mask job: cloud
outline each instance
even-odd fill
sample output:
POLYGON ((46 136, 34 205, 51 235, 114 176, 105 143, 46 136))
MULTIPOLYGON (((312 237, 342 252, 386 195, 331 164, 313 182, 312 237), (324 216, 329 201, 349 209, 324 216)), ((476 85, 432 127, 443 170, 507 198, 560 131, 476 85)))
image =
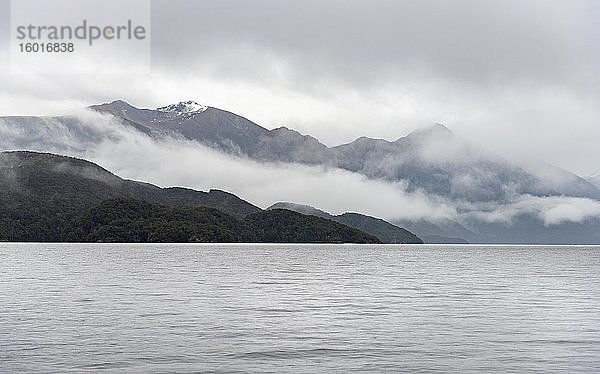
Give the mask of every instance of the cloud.
POLYGON ((279 201, 292 201, 316 206, 334 213, 356 211, 377 216, 410 219, 428 218, 432 220, 447 219, 455 215, 452 207, 429 198, 421 192, 407 192, 404 184, 370 180, 361 175, 338 169, 288 164, 265 164, 225 154, 192 141, 173 138, 153 139, 131 128, 124 127, 111 117, 88 111, 81 111, 76 115, 86 129, 63 125, 60 121, 49 119, 35 128, 35 132, 44 134, 36 138, 31 137, 28 133, 14 130, 14 125, 0 120, 0 145, 6 149, 19 148, 53 152, 88 159, 125 178, 149 182, 162 186, 181 186, 204 190, 215 188, 227 190, 265 208, 279 201), (334 190, 331 186, 344 186, 334 190), (19 143, 12 148, 11 143, 19 143))
POLYGON ((359 1, 328 1, 310 0, 302 2, 272 0, 201 2, 161 0, 154 2, 154 41, 159 48, 156 58, 168 58, 174 55, 185 57, 175 64, 179 68, 191 65, 211 64, 205 53, 197 53, 198 49, 214 53, 222 64, 215 71, 259 76, 268 69, 259 58, 253 65, 254 53, 249 61, 226 51, 265 50, 283 57, 290 65, 303 66, 293 83, 303 85, 309 75, 316 81, 324 76, 368 86, 381 84, 382 73, 421 67, 458 80, 481 84, 494 84, 499 79, 569 80, 572 67, 585 65, 577 56, 599 57, 589 47, 594 46, 594 36, 584 32, 594 28, 594 18, 589 14, 598 7, 592 1, 555 1, 550 4, 540 0, 483 2, 475 0, 458 0, 451 3, 428 0, 399 2, 387 0, 359 1), (193 17, 181 17, 181 9, 186 9, 189 14, 201 14, 204 22, 199 22, 193 17), (164 21, 178 18, 176 23, 164 21), (229 59, 220 55, 230 53, 229 59))
MULTIPOLYGON (((515 0, 484 2, 477 0, 438 1, 344 0, 298 2, 285 0, 220 1, 154 0, 152 17, 153 73, 145 75, 53 75, 9 74, 6 41, 2 36, 8 33, 8 11, 0 13, 6 22, 0 22, 0 115, 51 115, 68 113, 81 107, 122 98, 137 106, 156 107, 188 99, 232 111, 271 129, 284 125, 334 146, 364 136, 394 140, 414 129, 440 121, 469 141, 523 163, 526 158, 536 158, 585 175, 599 173, 600 109, 600 26, 600 3, 593 0, 515 0)), ((95 141, 72 142, 73 132, 57 123, 39 127, 38 137, 0 124, 0 145, 27 138, 21 145, 32 147, 43 142, 54 151, 91 159, 124 176, 165 185, 173 183, 203 189, 218 187, 230 190, 265 207, 280 199, 315 205, 336 213, 355 210, 387 218, 427 217, 463 219, 473 216, 493 222, 510 222, 517 214, 532 213, 547 225, 584 220, 597 214, 595 200, 520 195, 513 185, 502 186, 509 198, 502 204, 473 206, 462 202, 440 200, 418 191, 407 193, 404 184, 369 180, 358 175, 338 170, 309 167, 259 164, 223 155, 191 143, 174 139, 158 141, 118 128, 108 119, 89 117, 86 132, 95 141), (346 187, 332 192, 331 186, 346 187)), ((459 175, 451 182, 454 189, 476 194, 479 185, 494 179, 484 173, 459 175)), ((424 152, 429 161, 458 160, 462 150, 437 145, 424 152)), ((564 182, 555 169, 528 167, 556 185, 564 182)), ((0 0, 0 9, 8 10, 8 1, 0 0)))
POLYGON ((534 157, 587 176, 598 172, 600 121, 600 51, 599 2, 592 0, 539 0, 482 2, 477 0, 438 1, 342 0, 326 1, 310 0, 301 2, 284 0, 220 1, 154 0, 152 21, 153 73, 148 75, 12 75, 0 72, 0 114, 28 115, 58 114, 78 107, 122 98, 138 106, 156 107, 187 98, 239 113, 270 129, 284 125, 314 136, 332 146, 364 136, 394 140, 421 126, 441 122, 473 141, 514 158, 534 157))
POLYGON ((470 203, 463 201, 455 201, 427 195, 421 191, 408 192, 405 183, 368 179, 361 175, 334 168, 258 162, 225 154, 192 141, 173 138, 152 138, 132 128, 123 126, 111 117, 86 110, 76 113, 79 125, 67 125, 54 119, 47 119, 34 127, 34 132, 44 134, 34 139, 26 132, 15 130, 15 124, 0 120, 0 147, 4 149, 23 148, 53 152, 88 159, 124 178, 149 182, 162 186, 181 186, 204 190, 215 188, 230 191, 264 209, 279 200, 311 205, 335 214, 353 211, 393 220, 466 221, 473 218, 487 222, 509 223, 517 216, 527 214, 536 216, 547 226, 570 222, 579 222, 592 217, 600 217, 600 202, 588 199, 559 196, 545 197, 512 194, 509 202, 470 203))
POLYGON ((600 217, 600 202, 592 199, 567 197, 563 196, 541 197, 526 195, 521 195, 513 201, 507 204, 499 205, 489 205, 467 213, 468 216, 474 217, 490 223, 511 223, 517 216, 524 215, 533 215, 542 220, 545 226, 557 225, 568 222, 581 223, 587 219, 600 217))

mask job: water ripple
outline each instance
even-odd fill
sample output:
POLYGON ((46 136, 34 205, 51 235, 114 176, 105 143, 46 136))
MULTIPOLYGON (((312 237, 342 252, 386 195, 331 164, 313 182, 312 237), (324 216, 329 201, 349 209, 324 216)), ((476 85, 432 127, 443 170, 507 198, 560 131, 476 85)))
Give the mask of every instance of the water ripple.
POLYGON ((0 372, 111 372, 118 373, 165 372, 242 373, 384 372, 429 373, 533 372, 578 373, 600 372, 600 247, 405 246, 185 245, 77 245, 0 243, 0 372))

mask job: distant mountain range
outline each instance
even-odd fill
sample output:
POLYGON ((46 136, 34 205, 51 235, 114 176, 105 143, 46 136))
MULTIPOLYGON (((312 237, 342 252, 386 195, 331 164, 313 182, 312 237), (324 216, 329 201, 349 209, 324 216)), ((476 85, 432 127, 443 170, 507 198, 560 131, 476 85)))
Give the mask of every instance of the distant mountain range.
POLYGON ((393 142, 377 139, 362 137, 350 143, 334 147, 328 147, 314 138, 284 127, 268 130, 236 114, 190 102, 186 103, 203 109, 194 111, 188 109, 184 103, 154 110, 136 108, 122 101, 115 102, 90 107, 95 111, 112 114, 144 132, 158 136, 167 135, 178 135, 227 152, 248 157, 258 161, 325 165, 363 174, 370 178, 409 182, 409 190, 420 189, 428 193, 450 198, 471 201, 502 201, 507 199, 509 194, 528 194, 536 196, 562 195, 600 199, 600 190, 589 182, 574 174, 549 165, 537 164, 534 170, 526 170, 484 150, 462 141, 443 125, 437 124, 410 134, 393 142))
MULTIPOLYGON (((595 179, 585 179, 562 169, 542 163, 517 164, 461 139, 441 124, 415 131, 394 141, 362 137, 350 143, 329 148, 312 137, 284 127, 269 130, 237 114, 187 101, 155 109, 140 109, 120 100, 113 102, 89 107, 95 112, 108 114, 126 126, 154 138, 175 137, 196 141, 222 152, 244 157, 263 163, 315 165, 346 170, 374 180, 405 183, 407 192, 421 192, 437 201, 443 201, 456 206, 460 217, 456 219, 435 220, 421 219, 398 219, 390 224, 408 229, 427 242, 522 243, 600 243, 600 221, 596 218, 587 218, 574 222, 568 221, 549 224, 529 210, 518 214, 508 221, 481 218, 485 214, 469 214, 474 209, 488 213, 496 207, 505 208, 516 201, 523 205, 522 199, 573 198, 600 200, 600 189, 595 179)), ((83 145, 101 141, 104 135, 82 122, 78 116, 59 117, 2 117, 2 121, 10 130, 0 141, 0 149, 30 149, 42 151, 59 148, 69 152, 70 142, 60 142, 62 137, 72 137, 85 140, 78 143, 83 145)))
POLYGON ((0 152, 0 241, 75 242, 255 242, 308 243, 381 243, 377 238, 361 231, 330 220, 281 209, 265 211, 227 192, 212 190, 207 193, 179 188, 161 188, 150 184, 122 179, 95 164, 79 159, 49 154, 48 153, 22 152, 0 152))

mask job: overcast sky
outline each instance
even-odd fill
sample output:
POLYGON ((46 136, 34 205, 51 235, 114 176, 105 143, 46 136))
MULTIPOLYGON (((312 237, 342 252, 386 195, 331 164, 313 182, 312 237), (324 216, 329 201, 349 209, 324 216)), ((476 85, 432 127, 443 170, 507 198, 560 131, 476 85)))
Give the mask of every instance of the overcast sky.
POLYGON ((236 112, 268 128, 284 125, 314 136, 331 146, 365 135, 393 140, 416 128, 439 122, 468 139, 510 157, 534 157, 585 175, 600 173, 600 2, 595 0, 486 1, 482 0, 439 1, 361 0, 315 0, 293 1, 271 0, 152 1, 152 73, 148 75, 12 75, 7 72, 8 1, 0 0, 0 31, 3 37, 0 59, 0 115, 53 114, 67 112, 73 108, 120 98, 140 107, 155 107, 187 99, 236 112))

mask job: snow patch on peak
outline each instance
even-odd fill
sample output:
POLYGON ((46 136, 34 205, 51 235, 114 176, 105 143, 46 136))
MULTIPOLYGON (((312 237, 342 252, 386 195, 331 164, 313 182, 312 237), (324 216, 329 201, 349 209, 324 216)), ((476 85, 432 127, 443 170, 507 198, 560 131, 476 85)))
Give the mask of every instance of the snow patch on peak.
POLYGON ((158 111, 169 113, 183 114, 194 113, 200 113, 206 111, 208 108, 208 106, 201 105, 194 101, 185 101, 176 104, 172 104, 164 107, 157 108, 157 112, 158 111))

